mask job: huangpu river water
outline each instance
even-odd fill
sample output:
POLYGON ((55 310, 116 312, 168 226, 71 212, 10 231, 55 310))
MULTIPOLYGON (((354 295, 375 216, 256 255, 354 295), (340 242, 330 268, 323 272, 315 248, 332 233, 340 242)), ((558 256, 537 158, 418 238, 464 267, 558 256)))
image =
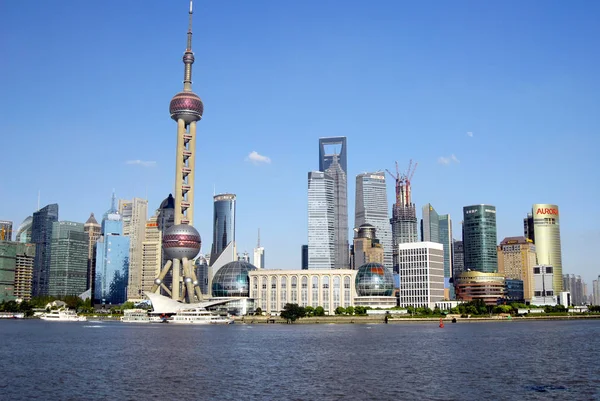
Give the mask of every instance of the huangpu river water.
POLYGON ((442 329, 434 323, 383 324, 247 325, 192 327, 164 324, 139 325, 116 322, 94 322, 66 323, 23 320, 19 321, 0 321, 0 400, 7 400, 273 400, 585 400, 600 399, 600 321, 566 321, 466 323, 448 324, 442 329))

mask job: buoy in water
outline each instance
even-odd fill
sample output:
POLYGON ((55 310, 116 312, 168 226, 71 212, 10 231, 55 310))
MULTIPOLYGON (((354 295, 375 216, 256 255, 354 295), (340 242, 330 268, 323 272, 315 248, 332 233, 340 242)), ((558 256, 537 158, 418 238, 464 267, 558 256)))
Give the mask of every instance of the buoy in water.
POLYGON ((439 326, 440 328, 444 328, 444 325, 443 320, 441 317, 440 320, 439 326))

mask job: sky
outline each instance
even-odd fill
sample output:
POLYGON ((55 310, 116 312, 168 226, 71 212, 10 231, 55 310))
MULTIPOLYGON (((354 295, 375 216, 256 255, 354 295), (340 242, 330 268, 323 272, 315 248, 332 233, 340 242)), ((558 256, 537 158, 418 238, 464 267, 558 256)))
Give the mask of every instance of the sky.
MULTIPOLYGON (((198 127, 194 224, 203 238, 203 252, 209 252, 212 241, 212 194, 228 192, 237 194, 236 239, 239 251, 253 253, 259 228, 267 268, 300 269, 301 245, 307 243, 307 173, 318 169, 318 137, 347 136, 348 161, 349 227, 354 226, 355 178, 357 174, 395 168, 395 160, 405 172, 411 159, 418 164, 412 181, 413 198, 421 218, 420 207, 430 202, 440 214, 449 213, 454 221, 454 238, 460 239, 460 222, 464 205, 487 203, 497 206, 498 242, 505 237, 523 235, 523 219, 535 202, 559 205, 564 273, 580 274, 589 286, 600 274, 600 263, 593 250, 600 244, 600 229, 593 206, 600 196, 599 128, 600 124, 600 31, 598 2, 520 1, 489 2, 473 1, 438 2, 313 0, 290 2, 194 1, 193 89, 203 100, 206 109, 198 127)), ((150 216, 174 187, 176 125, 167 112, 170 100, 182 87, 188 1, 62 1, 56 2, 0 2, 0 148, 3 169, 0 178, 0 219, 14 221, 15 228, 40 205, 59 203, 59 219, 85 222, 92 211, 98 218, 109 208, 112 190, 119 199, 147 198, 150 216)), ((393 179, 388 175, 388 205, 394 201, 393 179)))

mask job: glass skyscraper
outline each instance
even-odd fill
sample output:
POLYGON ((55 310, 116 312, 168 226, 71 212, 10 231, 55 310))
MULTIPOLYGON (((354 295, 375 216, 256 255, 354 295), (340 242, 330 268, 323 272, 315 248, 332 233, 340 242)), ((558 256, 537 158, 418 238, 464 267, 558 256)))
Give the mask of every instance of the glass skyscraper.
POLYGON ((216 262, 218 258, 226 247, 232 242, 235 241, 235 225, 236 203, 236 194, 219 194, 214 197, 213 230, 213 241, 210 259, 212 263, 216 262))
POLYGON ((51 253, 51 259, 49 272, 48 289, 48 295, 55 296, 79 295, 87 290, 88 278, 88 252, 89 242, 88 235, 84 230, 84 224, 67 221, 62 221, 58 222, 53 222, 52 232, 51 253))
POLYGON ((421 232, 421 241, 426 242, 431 242, 440 243, 439 226, 439 216, 431 204, 427 203, 422 209, 421 232))
POLYGON ((480 205, 464 206, 463 211, 464 220, 463 230, 464 268, 485 273, 496 273, 498 265, 497 252, 496 206, 486 205, 480 205))
POLYGON ((34 266, 32 284, 32 296, 44 296, 49 295, 48 290, 48 284, 51 256, 51 248, 53 223, 58 221, 58 217, 59 209, 57 204, 49 204, 33 214, 31 233, 31 242, 36 245, 36 252, 34 262, 34 266))
POLYGON ((364 173, 357 175, 356 180, 355 215, 355 228, 357 229, 364 224, 372 224, 376 229, 376 237, 383 247, 384 257, 384 266, 391 270, 393 267, 393 252, 391 226, 388 213, 388 208, 385 176, 383 172, 378 172, 374 173, 364 173))
POLYGON ((130 237, 123 235, 123 224, 122 217, 112 208, 104 217, 102 221, 102 234, 99 238, 96 244, 96 270, 94 292, 94 303, 111 304, 123 304, 127 299, 127 292, 129 272, 129 261, 130 237))
POLYGON ((319 171, 308 173, 308 269, 332 269, 335 265, 335 206, 334 202, 335 194, 335 184, 333 179, 328 175, 319 171))
POLYGON ((449 214, 439 215, 439 242, 443 244, 444 248, 444 277, 447 279, 453 277, 453 249, 452 226, 452 221, 449 214))

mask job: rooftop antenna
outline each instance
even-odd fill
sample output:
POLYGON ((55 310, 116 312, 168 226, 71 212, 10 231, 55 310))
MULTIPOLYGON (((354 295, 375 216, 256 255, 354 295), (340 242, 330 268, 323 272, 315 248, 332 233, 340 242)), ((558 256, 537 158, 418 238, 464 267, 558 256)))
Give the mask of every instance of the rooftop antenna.
POLYGON ((257 248, 260 248, 260 228, 258 228, 258 235, 257 248))

